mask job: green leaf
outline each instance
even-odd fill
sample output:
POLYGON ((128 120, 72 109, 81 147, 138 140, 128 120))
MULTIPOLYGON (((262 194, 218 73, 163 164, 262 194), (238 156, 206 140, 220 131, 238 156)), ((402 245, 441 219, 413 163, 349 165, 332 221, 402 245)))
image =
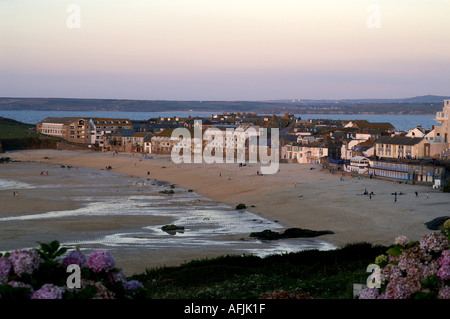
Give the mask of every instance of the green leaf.
POLYGON ((432 288, 439 287, 440 283, 440 280, 438 276, 436 275, 432 275, 434 276, 428 277, 422 282, 422 286, 426 288, 432 288))
POLYGON ((400 256, 402 252, 400 248, 394 246, 394 247, 389 248, 386 253, 392 256, 400 256))
POLYGON ((414 299, 437 299, 437 292, 434 291, 426 292, 419 291, 414 297, 414 299))
POLYGON ((53 252, 57 251, 60 245, 59 241, 55 240, 51 242, 50 245, 51 251, 53 252))
POLYGON ((56 253, 55 256, 56 257, 63 255, 65 252, 66 254, 67 248, 65 247, 60 248, 56 253))

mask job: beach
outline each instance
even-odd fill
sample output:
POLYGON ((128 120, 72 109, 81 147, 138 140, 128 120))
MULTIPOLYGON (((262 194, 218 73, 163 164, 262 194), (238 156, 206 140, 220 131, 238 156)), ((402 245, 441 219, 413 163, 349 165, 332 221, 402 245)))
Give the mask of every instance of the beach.
MULTIPOLYGON (((149 179, 187 191, 191 190, 199 195, 232 208, 241 203, 247 205, 247 211, 271 222, 279 224, 280 229, 294 227, 315 230, 329 230, 334 233, 316 238, 339 247, 352 243, 363 242, 386 245, 392 244, 396 237, 403 235, 412 240, 419 240, 423 235, 432 232, 423 224, 438 217, 447 215, 450 204, 450 195, 426 186, 394 183, 386 180, 352 177, 348 174, 332 174, 320 164, 280 164, 278 173, 271 175, 258 176, 261 164, 248 164, 241 167, 238 163, 218 164, 175 164, 166 156, 153 156, 151 160, 141 155, 105 153, 86 151, 44 150, 12 151, 1 155, 15 161, 70 167, 75 170, 80 167, 104 171, 109 167, 111 172, 145 180, 149 179), (366 190, 374 194, 370 197, 363 194, 366 190)), ((211 257, 234 251, 204 246, 197 249, 173 251, 173 255, 165 254, 164 258, 150 261, 136 250, 120 260, 132 259, 139 267, 130 267, 130 271, 139 271, 151 266, 174 265, 197 258, 211 257)), ((75 210, 79 208, 77 201, 46 201, 44 190, 40 197, 30 198, 19 207, 13 200, 2 200, 0 217, 23 213, 22 209, 29 209, 28 215, 61 210, 75 210)), ((144 224, 162 224, 171 220, 167 217, 140 216, 126 226, 132 228, 144 224)), ((100 223, 87 224, 78 219, 67 222, 65 226, 68 232, 76 225, 88 234, 94 228, 102 227, 100 223)), ((121 216, 116 216, 108 223, 122 225, 121 216)), ((6 166, 0 166, 0 174, 12 178, 6 171, 6 166)), ((240 233, 234 239, 241 239, 245 246, 246 236, 240 233)), ((11 241, 15 235, 11 230, 11 241)), ((226 236, 234 237, 231 233, 226 236)))

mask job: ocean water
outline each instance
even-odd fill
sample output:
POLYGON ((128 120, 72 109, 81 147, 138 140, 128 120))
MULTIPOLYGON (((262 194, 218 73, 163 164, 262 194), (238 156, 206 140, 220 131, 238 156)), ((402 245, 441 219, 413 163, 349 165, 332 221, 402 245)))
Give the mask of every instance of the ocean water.
POLYGON ((332 244, 317 238, 283 240, 266 242, 250 238, 249 233, 270 229, 276 231, 283 229, 283 225, 247 211, 237 211, 226 205, 213 201, 198 194, 177 187, 173 188, 154 180, 137 178, 105 170, 97 170, 85 168, 64 168, 60 165, 41 163, 11 163, 0 165, 0 199, 4 204, 0 209, 0 252, 36 247, 36 242, 49 242, 55 240, 68 247, 78 247, 83 250, 105 249, 114 250, 113 255, 137 256, 152 256, 163 261, 165 255, 182 251, 186 252, 207 250, 222 251, 226 254, 231 253, 264 256, 310 249, 326 250, 338 248, 332 244), (170 233, 163 231, 161 227, 168 224, 173 224, 185 227, 183 232, 170 233), (174 189, 174 195, 160 194, 161 190, 174 189), (62 203, 68 203, 66 208, 60 208, 62 203), (50 174, 40 175, 41 170, 50 174), (13 191, 20 195, 12 196, 13 191), (35 200, 36 204, 29 205, 35 200))
MULTIPOLYGON (((49 116, 60 117, 100 117, 127 118, 133 120, 145 120, 159 116, 166 117, 171 116, 188 117, 189 115, 203 117, 211 116, 213 113, 191 112, 103 112, 75 111, 0 111, 0 117, 11 118, 26 123, 35 124, 49 116)), ((433 125, 437 125, 434 115, 372 115, 332 114, 295 114, 303 119, 317 119, 348 120, 365 119, 371 122, 389 122, 397 129, 401 131, 407 131, 414 128, 419 125, 430 130, 433 125)))

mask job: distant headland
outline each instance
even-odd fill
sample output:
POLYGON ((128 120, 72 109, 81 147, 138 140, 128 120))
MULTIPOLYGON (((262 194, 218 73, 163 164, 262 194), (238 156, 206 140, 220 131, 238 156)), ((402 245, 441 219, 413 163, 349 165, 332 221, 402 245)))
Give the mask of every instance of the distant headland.
POLYGON ((288 99, 257 101, 187 101, 153 100, 109 99, 65 98, 30 98, 0 97, 0 110, 31 110, 50 111, 54 110, 65 111, 115 111, 138 112, 193 112, 255 112, 263 114, 280 114, 284 113, 301 114, 378 114, 431 115, 441 110, 443 100, 450 99, 450 96, 427 95, 400 99, 325 99, 321 100, 307 99, 288 99))

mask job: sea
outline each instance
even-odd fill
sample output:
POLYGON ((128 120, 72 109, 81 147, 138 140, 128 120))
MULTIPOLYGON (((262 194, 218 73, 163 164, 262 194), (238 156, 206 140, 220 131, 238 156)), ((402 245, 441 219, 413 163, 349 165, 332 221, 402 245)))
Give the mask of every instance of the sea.
MULTIPOLYGON (((181 117, 195 116, 202 117, 208 117, 216 113, 204 112, 138 112, 100 111, 96 112, 92 111, 46 111, 24 110, 15 111, 9 110, 0 110, 0 117, 9 118, 22 122, 31 124, 35 124, 47 117, 97 117, 120 118, 127 118, 131 120, 147 120, 151 118, 162 117, 172 117, 176 116, 181 117)), ((426 129, 431 129, 433 125, 436 125, 435 119, 435 115, 396 115, 354 114, 294 114, 302 119, 320 119, 343 120, 359 120, 363 119, 375 123, 384 122, 389 122, 399 131, 407 131, 416 127, 420 126, 426 129)))

